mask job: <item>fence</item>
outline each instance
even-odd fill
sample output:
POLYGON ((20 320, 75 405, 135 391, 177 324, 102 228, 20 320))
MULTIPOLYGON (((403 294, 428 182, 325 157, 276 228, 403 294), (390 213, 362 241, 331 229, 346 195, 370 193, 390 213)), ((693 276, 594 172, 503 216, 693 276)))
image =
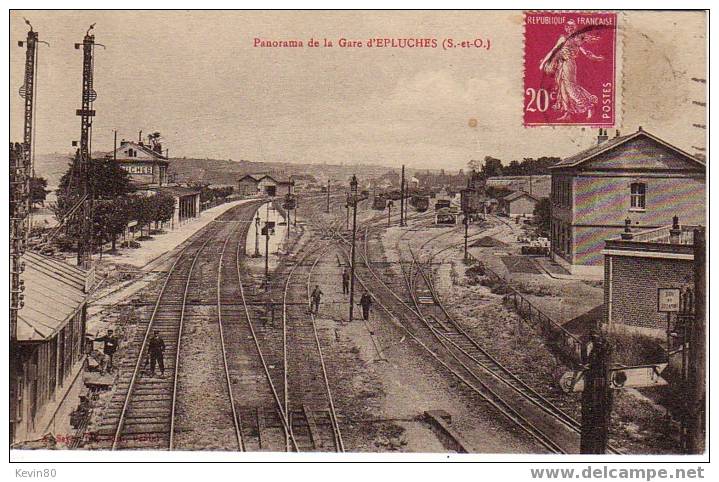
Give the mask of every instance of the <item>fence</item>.
MULTIPOLYGON (((505 303, 509 304, 519 316, 530 324, 533 328, 538 329, 550 346, 554 348, 565 361, 574 367, 581 365, 583 358, 583 342, 550 317, 544 313, 508 283, 506 279, 482 263, 485 273, 508 290, 504 297, 505 303)), ((468 257, 473 263, 480 263, 478 259, 469 252, 468 257)))

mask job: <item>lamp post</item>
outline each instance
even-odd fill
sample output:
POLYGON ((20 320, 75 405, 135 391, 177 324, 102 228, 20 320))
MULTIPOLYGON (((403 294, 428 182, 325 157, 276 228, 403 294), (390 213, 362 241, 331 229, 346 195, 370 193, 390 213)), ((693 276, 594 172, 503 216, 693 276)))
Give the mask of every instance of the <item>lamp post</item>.
POLYGON ((350 230, 349 229, 349 216, 350 200, 350 196, 351 195, 347 194, 346 209, 346 231, 350 230))
POLYGON ((468 232, 469 220, 469 216, 468 212, 465 211, 464 216, 464 221, 463 219, 464 225, 464 259, 465 263, 467 262, 468 258, 468 232))
POLYGON ((352 238, 351 259, 350 286, 349 309, 349 322, 353 321, 354 296, 355 276, 355 255, 356 233, 357 205, 357 190, 358 182, 355 174, 350 181, 351 191, 351 199, 353 207, 353 221, 352 238))
POLYGON ((254 258, 260 257, 259 247, 260 225, 260 221, 259 210, 258 212, 255 219, 255 252, 253 256, 254 258))
POLYGON ((265 267, 264 265, 265 271, 265 292, 269 291, 269 262, 268 264, 269 256, 269 238, 270 234, 269 225, 269 221, 266 220, 264 229, 265 241, 265 267))

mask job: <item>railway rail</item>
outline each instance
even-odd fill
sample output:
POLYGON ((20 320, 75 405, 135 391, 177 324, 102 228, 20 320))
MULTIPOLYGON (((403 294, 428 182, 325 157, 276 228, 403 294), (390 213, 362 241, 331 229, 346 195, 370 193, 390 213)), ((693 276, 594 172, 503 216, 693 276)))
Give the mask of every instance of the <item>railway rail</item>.
MULTIPOLYGON (((204 299, 206 295, 221 287, 221 260, 231 236, 239 237, 238 246, 246 239, 247 228, 233 220, 233 216, 255 211, 256 203, 248 203, 228 211, 199 232, 179 251, 164 280, 149 318, 140 322, 121 366, 115 392, 103 412, 103 418, 94 436, 99 439, 100 447, 114 449, 176 449, 178 425, 191 423, 193 417, 183 411, 182 420, 178 421, 178 402, 194 384, 183 387, 183 357, 184 329, 187 322, 201 323, 207 317, 196 310, 212 300, 204 299), (150 377, 146 372, 148 346, 151 333, 159 332, 165 343, 166 377, 150 377), (216 262, 217 278, 206 275, 206 265, 212 266, 216 262)), ((227 365, 227 351, 224 340, 221 295, 217 291, 217 327, 220 339, 217 344, 221 348, 226 394, 215 393, 215 402, 224 405, 228 412, 233 412, 232 394, 227 365), (224 395, 228 399, 226 406, 221 399, 224 395)), ((227 417, 228 424, 235 424, 238 448, 241 448, 236 416, 227 417)), ((218 417, 224 417, 222 410, 218 410, 218 417)), ((224 446, 215 448, 232 448, 224 446)))

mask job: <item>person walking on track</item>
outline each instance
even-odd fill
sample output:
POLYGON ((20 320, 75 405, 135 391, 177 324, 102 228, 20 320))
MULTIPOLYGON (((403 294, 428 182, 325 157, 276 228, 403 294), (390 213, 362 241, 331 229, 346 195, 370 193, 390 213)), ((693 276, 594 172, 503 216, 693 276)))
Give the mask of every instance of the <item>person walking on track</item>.
POLYGON ((98 341, 104 342, 103 348, 103 352, 106 358, 105 372, 110 373, 113 369, 113 361, 114 355, 117 350, 119 342, 112 329, 108 329, 106 335, 94 339, 98 341))
POLYGON ((150 338, 149 345, 150 373, 154 376, 155 372, 155 365, 157 364, 161 372, 161 376, 164 376, 164 357, 165 345, 164 341, 160 335, 158 330, 155 330, 152 337, 150 338))
POLYGON ((372 299, 368 292, 365 291, 362 296, 360 300, 359 304, 362 308, 363 319, 366 321, 369 321, 370 310, 372 305, 372 299))
POLYGON ((311 294, 311 300, 310 313, 316 315, 318 314, 321 297, 323 293, 320 289, 317 284, 311 294))
POLYGON ((350 279, 350 275, 349 271, 346 266, 345 268, 344 266, 342 273, 342 286, 343 294, 348 294, 349 292, 350 279))

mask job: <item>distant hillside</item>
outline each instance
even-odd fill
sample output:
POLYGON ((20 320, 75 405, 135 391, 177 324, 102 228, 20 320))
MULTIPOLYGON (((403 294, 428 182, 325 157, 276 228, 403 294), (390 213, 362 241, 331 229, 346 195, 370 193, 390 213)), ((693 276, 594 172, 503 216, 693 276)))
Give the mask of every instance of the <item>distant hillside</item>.
POLYGON ((52 190, 57 189, 61 177, 66 172, 74 154, 70 153, 63 154, 61 153, 54 153, 50 154, 35 154, 35 174, 40 177, 44 177, 48 182, 48 188, 52 190))
POLYGON ((235 184, 240 177, 246 174, 257 173, 271 173, 283 176, 306 174, 311 175, 321 182, 325 182, 328 179, 346 181, 354 174, 365 179, 377 177, 389 171, 399 170, 387 167, 371 165, 350 166, 319 164, 297 164, 241 161, 202 159, 170 159, 169 173, 178 183, 199 182, 215 184, 235 184))
MULTIPOLYGON (((381 176, 390 171, 399 172, 400 168, 372 165, 361 165, 299 164, 272 162, 259 162, 210 159, 182 158, 170 158, 169 174, 174 176, 175 182, 182 184, 196 182, 215 184, 235 184, 242 175, 252 173, 272 173, 283 176, 303 174, 311 175, 324 184, 328 178, 337 181, 348 181, 352 174, 356 174, 361 181, 381 176)), ((36 175, 47 178, 49 189, 56 189, 62 176, 66 171, 73 156, 71 153, 36 154, 35 167, 36 175)), ((412 171, 408 170, 407 175, 411 176, 412 171)))

